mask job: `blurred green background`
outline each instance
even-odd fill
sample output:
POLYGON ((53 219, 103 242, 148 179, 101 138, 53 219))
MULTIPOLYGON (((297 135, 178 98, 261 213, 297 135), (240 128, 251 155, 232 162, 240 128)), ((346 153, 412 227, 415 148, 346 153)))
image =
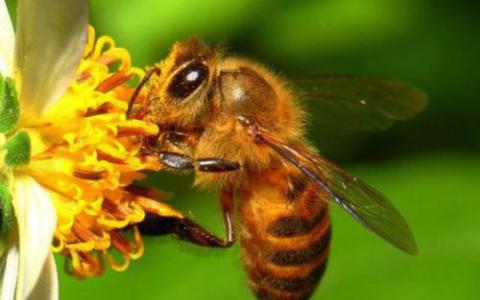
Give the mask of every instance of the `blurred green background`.
MULTIPOLYGON (((313 299, 480 299, 480 120, 480 1, 386 0, 263 1, 255 0, 194 1, 126 0, 91 0, 91 19, 99 34, 113 35, 118 44, 130 49, 136 66, 150 65, 164 58, 173 42, 194 35, 214 44, 223 43, 233 54, 250 57, 263 63, 287 77, 326 73, 344 73, 374 76, 408 82, 426 91, 431 101, 427 110, 416 118, 396 125, 386 132, 368 133, 343 132, 335 128, 311 127, 310 137, 326 156, 379 189, 391 199, 408 220, 416 236, 420 251, 418 257, 410 257, 398 251, 367 231, 336 206, 332 211, 334 229, 331 258, 327 272, 313 299)), ((211 251, 183 244, 170 237, 147 239, 145 255, 122 274, 108 270, 101 278, 79 281, 60 272, 60 299, 254 299, 247 287, 240 260, 238 246, 225 251, 211 251)), ((190 189, 191 177, 162 174, 151 177, 149 183, 176 192, 171 203, 217 233, 222 234, 222 223, 216 194, 190 189)))

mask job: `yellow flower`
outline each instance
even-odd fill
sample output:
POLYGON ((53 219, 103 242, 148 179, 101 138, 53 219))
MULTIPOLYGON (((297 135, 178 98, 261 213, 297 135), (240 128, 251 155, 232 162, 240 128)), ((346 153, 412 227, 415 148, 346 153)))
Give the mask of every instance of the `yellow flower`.
POLYGON ((144 190, 132 186, 133 182, 144 177, 140 170, 158 170, 160 166, 157 158, 141 155, 141 136, 154 136, 159 133, 157 126, 137 120, 126 119, 129 98, 134 89, 127 87, 124 83, 133 77, 143 77, 143 70, 131 67, 129 53, 125 49, 115 47, 114 41, 108 37, 101 37, 94 44, 94 30, 90 28, 89 40, 84 57, 77 72, 77 76, 64 96, 46 114, 44 118, 47 122, 37 124, 30 129, 31 136, 39 135, 50 141, 49 147, 33 156, 26 171, 42 185, 52 191, 52 199, 57 212, 57 226, 54 236, 53 251, 67 255, 67 269, 78 277, 96 276, 102 273, 104 259, 116 270, 125 270, 131 259, 139 258, 144 251, 140 235, 133 225, 143 221, 146 211, 163 215, 177 213, 165 205, 149 199, 160 198, 161 194, 151 190, 144 190), (122 261, 115 261, 109 250, 115 250, 120 254, 122 261), (111 72, 112 65, 118 65, 118 70, 111 72))
MULTIPOLYGON (((129 82, 143 76, 143 70, 132 67, 128 52, 116 46, 110 37, 100 37, 96 43, 92 27, 88 31, 87 1, 79 0, 19 0, 15 56, 13 52, 13 33, 4 2, 0 0, 0 70, 4 76, 12 76, 15 69, 15 80, 19 96, 21 118, 17 130, 27 132, 31 146, 29 163, 12 170, 12 199, 16 220, 5 240, 5 262, 1 267, 0 299, 54 299, 58 298, 56 269, 50 250, 65 255, 68 270, 77 277, 97 276, 103 272, 105 260, 115 270, 125 270, 132 259, 138 259, 144 251, 141 237, 135 225, 143 220, 146 212, 167 216, 181 216, 178 212, 158 201, 162 193, 135 187, 133 182, 144 177, 142 171, 160 169, 157 159, 141 153, 142 138, 156 135, 159 129, 152 124, 126 118, 128 101, 133 91, 129 82), (17 64, 13 68, 13 55, 17 64), (114 251, 121 255, 111 255, 114 251)), ((0 176, 3 167, 0 163, 0 176)))

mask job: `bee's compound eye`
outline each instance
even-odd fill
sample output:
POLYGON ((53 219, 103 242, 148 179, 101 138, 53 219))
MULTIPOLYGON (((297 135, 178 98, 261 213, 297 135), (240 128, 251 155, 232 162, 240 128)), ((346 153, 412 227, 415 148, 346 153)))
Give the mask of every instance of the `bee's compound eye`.
POLYGON ((209 73, 207 66, 203 63, 199 61, 193 61, 183 68, 176 73, 173 77, 168 87, 168 93, 174 97, 182 99, 186 98, 192 94, 208 77, 209 73))

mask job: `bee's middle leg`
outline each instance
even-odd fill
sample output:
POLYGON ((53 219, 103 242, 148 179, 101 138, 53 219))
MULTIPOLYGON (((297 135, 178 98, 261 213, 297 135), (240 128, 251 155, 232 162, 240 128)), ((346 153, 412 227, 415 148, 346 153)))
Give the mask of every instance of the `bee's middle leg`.
POLYGON ((218 237, 187 217, 163 217, 152 214, 148 214, 143 222, 138 225, 140 232, 145 235, 151 235, 156 236, 172 234, 176 236, 181 240, 202 246, 216 248, 226 248, 231 246, 235 241, 235 235, 233 223, 233 192, 224 189, 221 194, 220 200, 226 233, 226 238, 224 239, 218 237))

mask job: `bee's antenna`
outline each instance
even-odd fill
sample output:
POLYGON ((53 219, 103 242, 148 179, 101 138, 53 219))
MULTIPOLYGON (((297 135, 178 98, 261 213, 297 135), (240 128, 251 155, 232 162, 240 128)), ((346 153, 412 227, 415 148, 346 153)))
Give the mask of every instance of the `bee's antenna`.
POLYGON ((126 113, 127 119, 131 112, 134 103, 140 92, 142 88, 149 80, 153 74, 155 74, 159 75, 162 71, 158 68, 155 67, 147 71, 146 75, 145 75, 137 86, 132 95, 129 101, 128 108, 126 113))

